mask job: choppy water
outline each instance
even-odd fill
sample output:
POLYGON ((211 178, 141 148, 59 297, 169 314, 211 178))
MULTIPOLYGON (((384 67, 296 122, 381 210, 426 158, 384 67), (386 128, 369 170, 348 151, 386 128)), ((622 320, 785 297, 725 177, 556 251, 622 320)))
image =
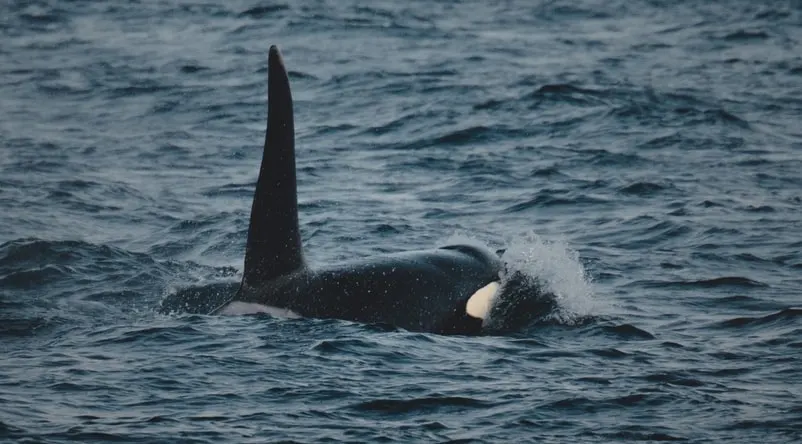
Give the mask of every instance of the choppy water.
POLYGON ((210 2, 180 1, 8 1, 0 7, 0 439, 7 442, 589 442, 687 440, 693 442, 794 442, 802 438, 802 153, 802 10, 798 2, 698 1, 388 1, 210 2), (457 235, 509 250, 520 266, 544 278, 561 297, 563 316, 507 336, 445 337, 335 321, 159 315, 155 311, 166 294, 192 285, 230 292, 238 280, 264 128, 266 55, 270 43, 282 46, 296 96, 301 223, 308 258, 318 263, 441 244, 457 235))

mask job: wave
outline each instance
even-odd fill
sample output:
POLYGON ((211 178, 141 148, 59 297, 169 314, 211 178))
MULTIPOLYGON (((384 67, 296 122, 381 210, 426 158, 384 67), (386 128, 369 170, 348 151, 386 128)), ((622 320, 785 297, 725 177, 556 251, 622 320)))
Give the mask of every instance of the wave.
POLYGON ((716 326, 723 328, 736 328, 755 327, 772 326, 776 328, 783 326, 790 326, 797 325, 802 319, 802 308, 786 308, 779 311, 762 316, 748 317, 738 317, 717 323, 716 326))
POLYGON ((442 412, 447 411, 452 412, 456 410, 481 409, 492 407, 495 403, 467 397, 451 396, 430 396, 426 397, 405 400, 391 399, 380 399, 362 402, 352 405, 351 408, 358 411, 382 413, 387 414, 409 414, 442 412))
POLYGON ((695 280, 661 281, 656 280, 640 281, 632 283, 645 288, 667 288, 698 289, 737 288, 746 289, 761 288, 770 287, 767 284, 744 277, 734 276, 719 277, 707 279, 695 280))

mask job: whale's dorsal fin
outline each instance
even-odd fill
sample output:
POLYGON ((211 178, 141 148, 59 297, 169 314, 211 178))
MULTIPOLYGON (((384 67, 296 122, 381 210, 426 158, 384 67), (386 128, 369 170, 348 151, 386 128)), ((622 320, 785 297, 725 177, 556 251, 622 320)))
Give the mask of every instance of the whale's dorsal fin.
POLYGON ((276 46, 271 46, 268 59, 268 114, 263 156, 252 205, 247 241, 244 268, 243 285, 252 286, 292 272, 304 266, 297 208, 293 105, 288 77, 281 54, 276 46))

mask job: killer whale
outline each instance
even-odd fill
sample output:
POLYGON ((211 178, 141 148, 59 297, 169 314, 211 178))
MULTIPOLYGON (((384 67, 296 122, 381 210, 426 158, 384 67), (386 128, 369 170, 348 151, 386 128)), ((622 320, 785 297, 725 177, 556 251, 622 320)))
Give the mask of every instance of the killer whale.
MULTIPOLYGON (((282 56, 276 46, 270 46, 268 58, 268 86, 267 121, 262 159, 253 198, 246 245, 243 276, 236 293, 219 303, 205 300, 208 292, 195 288, 179 292, 170 303, 162 302, 162 310, 198 304, 193 311, 226 315, 262 313, 319 318, 331 318, 366 323, 387 324, 413 331, 447 334, 479 334, 494 309, 508 314, 520 308, 516 301, 528 301, 522 294, 541 295, 537 284, 517 273, 508 273, 505 264, 496 253, 475 245, 451 245, 429 250, 413 251, 366 258, 344 263, 312 268, 305 262, 300 232, 297 199, 293 102, 289 80, 282 56), (516 296, 499 302, 504 293, 516 296)), ((528 308, 540 312, 552 310, 554 298, 535 298, 539 305, 528 308)))

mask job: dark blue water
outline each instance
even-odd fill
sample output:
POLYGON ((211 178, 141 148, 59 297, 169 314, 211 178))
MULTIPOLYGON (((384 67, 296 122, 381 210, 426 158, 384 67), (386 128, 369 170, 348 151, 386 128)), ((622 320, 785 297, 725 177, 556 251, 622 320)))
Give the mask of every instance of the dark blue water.
POLYGON ((798 2, 698 1, 311 1, 8 1, 0 6, 0 440, 6 442, 591 442, 685 440, 692 442, 797 442, 802 436, 802 10, 798 2), (447 337, 337 321, 157 314, 165 296, 192 286, 225 293, 237 287, 264 129, 266 56, 270 43, 283 49, 295 92, 301 222, 307 256, 314 264, 437 245, 458 238, 506 249, 519 267, 544 280, 559 297, 560 313, 512 335, 447 337))

